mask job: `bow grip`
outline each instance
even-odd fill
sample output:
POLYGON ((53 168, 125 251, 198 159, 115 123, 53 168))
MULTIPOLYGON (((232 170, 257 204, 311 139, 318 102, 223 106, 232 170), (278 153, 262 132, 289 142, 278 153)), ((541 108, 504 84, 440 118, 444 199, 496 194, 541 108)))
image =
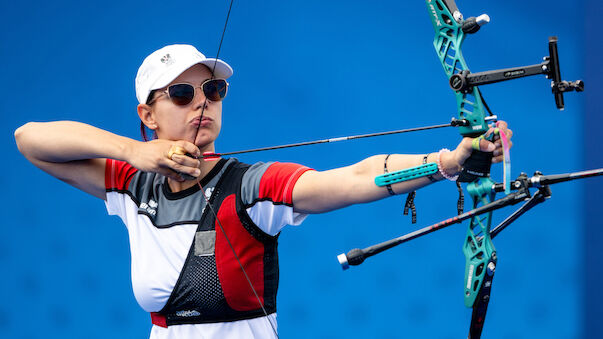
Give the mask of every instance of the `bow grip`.
POLYGON ((462 182, 472 182, 479 178, 489 177, 492 163, 493 153, 491 152, 484 152, 479 150, 479 141, 482 139, 492 141, 494 133, 493 133, 488 136, 482 135, 474 139, 474 149, 470 157, 465 161, 463 169, 457 181, 462 182))
POLYGON ((464 167, 457 181, 462 182, 472 182, 481 177, 489 177, 492 161, 493 154, 491 152, 473 151, 472 155, 465 161, 464 167))

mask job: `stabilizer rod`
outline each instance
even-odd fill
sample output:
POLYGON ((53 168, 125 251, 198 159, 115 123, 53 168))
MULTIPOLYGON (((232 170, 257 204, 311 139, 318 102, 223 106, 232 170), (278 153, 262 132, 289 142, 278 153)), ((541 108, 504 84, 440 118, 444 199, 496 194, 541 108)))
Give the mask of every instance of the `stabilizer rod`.
POLYGON ((518 191, 510 194, 502 198, 485 205, 432 225, 407 234, 363 249, 355 249, 351 250, 346 254, 341 254, 337 257, 344 270, 348 269, 350 265, 354 266, 362 263, 367 258, 382 252, 386 250, 406 242, 463 221, 464 220, 504 207, 518 203, 528 198, 526 191, 518 191))
MULTIPOLYGON (((406 242, 463 221, 470 218, 530 199, 529 201, 494 229, 491 232, 492 237, 496 236, 502 230, 516 219, 534 206, 540 203, 550 196, 550 191, 548 185, 557 183, 603 175, 603 168, 571 173, 552 175, 542 175, 537 171, 534 176, 529 178, 523 172, 511 185, 512 189, 518 190, 500 199, 432 225, 393 239, 362 249, 352 249, 347 254, 343 253, 337 257, 339 262, 344 270, 352 266, 360 265, 367 258, 406 242), (528 187, 536 187, 540 188, 536 194, 532 198, 529 191, 528 187)), ((504 191, 504 184, 496 184, 491 188, 496 191, 504 191)))

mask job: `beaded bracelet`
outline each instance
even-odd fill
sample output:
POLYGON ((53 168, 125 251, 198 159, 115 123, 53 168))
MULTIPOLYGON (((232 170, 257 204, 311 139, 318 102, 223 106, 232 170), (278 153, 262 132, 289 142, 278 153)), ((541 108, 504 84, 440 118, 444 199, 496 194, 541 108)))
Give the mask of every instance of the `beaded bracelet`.
POLYGON ((446 173, 445 172, 441 163, 441 154, 444 152, 450 152, 450 150, 446 148, 443 148, 438 152, 436 160, 437 165, 440 173, 444 178, 449 180, 451 181, 455 181, 458 179, 459 175, 451 176, 446 173))

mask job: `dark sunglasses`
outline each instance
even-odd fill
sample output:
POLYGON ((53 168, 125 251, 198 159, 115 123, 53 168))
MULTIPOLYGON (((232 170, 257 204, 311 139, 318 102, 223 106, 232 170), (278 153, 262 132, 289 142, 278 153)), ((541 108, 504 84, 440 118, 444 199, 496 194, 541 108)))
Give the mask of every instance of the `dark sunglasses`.
MULTIPOLYGON (((195 96, 195 92, 196 88, 201 88, 207 100, 214 101, 214 102, 223 100, 227 94, 228 84, 225 79, 208 79, 199 86, 196 87, 187 83, 183 83, 170 85, 167 89, 161 92, 161 94, 166 94, 175 105, 185 106, 191 103, 195 96)), ((158 95, 147 104, 151 104, 162 95, 158 95)))

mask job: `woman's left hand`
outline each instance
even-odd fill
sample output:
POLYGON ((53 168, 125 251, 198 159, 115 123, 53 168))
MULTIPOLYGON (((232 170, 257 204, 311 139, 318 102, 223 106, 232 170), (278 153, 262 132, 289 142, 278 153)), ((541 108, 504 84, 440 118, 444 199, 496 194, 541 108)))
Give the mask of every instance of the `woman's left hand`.
MULTIPOLYGON (((473 142, 474 138, 465 137, 457 147, 456 149, 448 154, 442 154, 442 162, 445 169, 451 169, 445 171, 451 175, 456 169, 457 173, 463 166, 465 162, 471 155, 473 151, 473 142)), ((502 141, 499 134, 495 134, 491 142, 484 138, 480 139, 479 145, 480 151, 493 153, 492 163, 503 162, 503 156, 502 141)), ((496 127, 492 127, 486 132, 486 136, 490 136, 494 132, 495 128, 499 128, 499 133, 504 133, 509 141, 509 147, 512 146, 511 138, 513 134, 512 130, 508 128, 506 121, 499 121, 496 127)))

